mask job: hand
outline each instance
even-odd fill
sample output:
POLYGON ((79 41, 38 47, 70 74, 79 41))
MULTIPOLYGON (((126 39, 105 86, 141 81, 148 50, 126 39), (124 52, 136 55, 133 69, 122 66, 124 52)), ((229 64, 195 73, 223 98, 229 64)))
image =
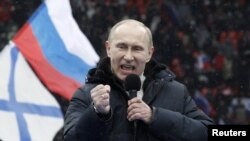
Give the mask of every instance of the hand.
POLYGON ((107 114, 110 112, 110 89, 111 89, 109 85, 105 85, 99 84, 90 91, 92 100, 93 100, 93 103, 95 107, 96 112, 100 113, 107 114))
POLYGON ((146 123, 150 123, 152 119, 152 111, 150 107, 142 100, 136 97, 128 101, 128 110, 127 108, 128 115, 127 117, 129 121, 137 120, 141 120, 145 122, 146 123))

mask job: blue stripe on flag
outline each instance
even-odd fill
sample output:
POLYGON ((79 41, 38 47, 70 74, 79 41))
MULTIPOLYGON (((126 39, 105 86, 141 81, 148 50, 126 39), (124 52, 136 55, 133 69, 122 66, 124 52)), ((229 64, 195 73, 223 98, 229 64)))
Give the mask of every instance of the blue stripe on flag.
MULTIPOLYGON (((8 86, 8 88, 10 96, 10 101, 12 101, 12 102, 16 100, 15 95, 15 85, 14 81, 15 75, 15 68, 17 60, 18 51, 16 47, 11 50, 11 69, 10 78, 8 86)), ((16 110, 14 111, 15 113, 17 118, 19 130, 20 132, 20 136, 21 140, 30 141, 31 139, 29 134, 27 125, 24 118, 23 113, 20 113, 22 112, 14 109, 10 109, 12 110, 16 110)), ((16 106, 15 108, 17 108, 16 106)))
MULTIPOLYGON (((45 106, 32 104, 26 103, 17 103, 15 100, 15 96, 13 97, 12 95, 12 98, 10 98, 11 101, 0 100, 0 110, 7 111, 11 110, 16 112, 17 111, 22 111, 22 113, 35 114, 37 114, 45 116, 56 117, 61 118, 62 116, 61 109, 56 107, 50 106, 45 106)), ((14 89, 10 88, 12 92, 14 89)), ((10 93, 11 95, 13 94, 14 96, 14 93, 10 93)))
POLYGON ((78 57, 72 54, 67 51, 65 45, 62 40, 51 20, 49 15, 48 14, 48 10, 46 6, 46 4, 42 4, 32 17, 30 18, 29 22, 36 37, 42 49, 42 51, 44 55, 50 64, 56 68, 57 70, 65 75, 70 77, 82 84, 84 82, 84 78, 82 77, 86 76, 88 69, 92 67, 78 57))

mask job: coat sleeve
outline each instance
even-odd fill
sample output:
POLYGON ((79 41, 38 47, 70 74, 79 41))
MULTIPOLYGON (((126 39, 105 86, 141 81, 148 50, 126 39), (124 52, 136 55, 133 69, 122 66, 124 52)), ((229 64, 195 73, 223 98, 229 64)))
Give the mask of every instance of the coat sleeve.
POLYGON ((110 125, 111 119, 105 121, 99 118, 99 117, 94 110, 90 96, 90 89, 89 89, 85 87, 84 89, 81 88, 76 91, 71 100, 65 116, 64 131, 64 140, 67 141, 76 141, 80 140, 89 141, 97 140, 99 141, 103 141, 107 140, 108 136, 107 132, 109 132, 111 126, 110 125))
POLYGON ((183 91, 183 98, 184 102, 183 107, 183 112, 178 112, 158 107, 154 107, 153 114, 153 120, 149 126, 149 130, 160 139, 163 141, 171 140, 192 141, 206 141, 207 139, 207 125, 210 125, 215 123, 205 114, 200 110, 197 107, 195 103, 191 97, 188 93, 186 88, 184 88, 183 91))

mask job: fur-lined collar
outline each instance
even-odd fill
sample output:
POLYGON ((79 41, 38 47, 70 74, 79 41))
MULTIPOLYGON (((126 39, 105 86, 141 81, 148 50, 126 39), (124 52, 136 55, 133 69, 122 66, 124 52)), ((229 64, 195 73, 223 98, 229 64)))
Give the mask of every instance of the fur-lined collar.
MULTIPOLYGON (((112 73, 110 64, 110 60, 108 57, 104 57, 106 58, 101 59, 96 68, 90 70, 87 76, 86 84, 87 83, 93 83, 112 84, 117 83, 122 86, 123 84, 124 83, 120 80, 112 73)), ((174 79, 175 77, 175 76, 171 71, 167 70, 167 67, 163 64, 158 63, 155 59, 151 59, 146 65, 144 73, 144 75, 146 78, 145 82, 146 81, 148 83, 154 79, 160 79, 165 78, 174 79)))

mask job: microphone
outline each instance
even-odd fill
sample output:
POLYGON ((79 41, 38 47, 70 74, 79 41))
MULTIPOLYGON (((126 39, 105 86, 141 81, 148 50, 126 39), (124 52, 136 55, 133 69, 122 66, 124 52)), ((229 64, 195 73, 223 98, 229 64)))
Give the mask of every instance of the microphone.
POLYGON ((133 97, 137 97, 137 91, 139 91, 141 87, 141 81, 138 75, 134 74, 132 74, 128 75, 125 79, 125 90, 129 92, 129 95, 130 99, 135 98, 133 97))
MULTIPOLYGON (((129 98, 131 99, 135 97, 137 97, 137 91, 139 91, 141 87, 141 81, 138 75, 134 74, 132 74, 128 75, 125 79, 125 90, 129 92, 129 98)), ((137 129, 137 120, 136 120, 133 122, 134 126, 134 141, 136 141, 137 135, 136 131, 137 129)))

